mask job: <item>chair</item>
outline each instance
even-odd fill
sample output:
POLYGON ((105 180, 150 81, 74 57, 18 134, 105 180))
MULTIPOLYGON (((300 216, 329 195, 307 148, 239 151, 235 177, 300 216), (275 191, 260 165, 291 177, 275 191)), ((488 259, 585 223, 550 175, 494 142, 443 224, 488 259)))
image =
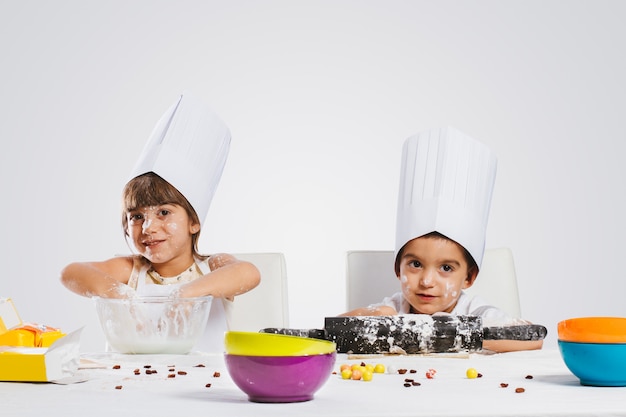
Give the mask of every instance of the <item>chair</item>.
MULTIPOLYGON (((346 269, 347 311, 371 304, 379 302, 385 297, 399 291, 400 286, 394 271, 394 251, 348 251, 346 262, 346 269)), ((512 253, 508 248, 486 249, 481 268, 475 283, 465 291, 469 295, 479 295, 489 303, 502 309, 513 317, 521 317, 521 310, 515 268, 512 253)))
POLYGON ((240 253, 232 255, 238 259, 250 262, 259 269, 261 276, 261 282, 257 287, 250 291, 235 297, 230 323, 230 330, 247 331, 258 331, 267 327, 288 328, 288 300, 286 266, 284 255, 280 253, 240 253))

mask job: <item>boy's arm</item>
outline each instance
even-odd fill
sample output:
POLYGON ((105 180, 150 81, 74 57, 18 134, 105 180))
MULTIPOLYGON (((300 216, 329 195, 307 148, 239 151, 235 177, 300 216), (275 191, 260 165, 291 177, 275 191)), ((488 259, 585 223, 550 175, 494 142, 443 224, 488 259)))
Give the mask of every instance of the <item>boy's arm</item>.
POLYGON ((215 297, 224 298, 231 300, 236 296, 250 291, 258 285, 261 279, 259 270, 252 263, 236 259, 234 256, 227 254, 216 254, 209 257, 209 265, 212 271, 197 279, 182 286, 177 294, 181 297, 193 297, 210 295, 215 297))
POLYGON ((483 349, 499 353, 527 350, 534 350, 541 349, 543 344, 543 340, 530 341, 508 340, 484 340, 483 343, 483 349))
POLYGON ((105 298, 126 298, 131 290, 127 285, 132 269, 132 258, 128 257, 117 257, 106 261, 96 262, 77 262, 69 264, 62 270, 60 279, 63 285, 70 290, 82 296, 88 297, 97 296, 105 298))
POLYGON ((358 308, 354 310, 338 315, 340 316, 375 316, 396 315, 398 314, 396 310, 392 307, 388 306, 379 306, 375 307, 368 307, 358 308))

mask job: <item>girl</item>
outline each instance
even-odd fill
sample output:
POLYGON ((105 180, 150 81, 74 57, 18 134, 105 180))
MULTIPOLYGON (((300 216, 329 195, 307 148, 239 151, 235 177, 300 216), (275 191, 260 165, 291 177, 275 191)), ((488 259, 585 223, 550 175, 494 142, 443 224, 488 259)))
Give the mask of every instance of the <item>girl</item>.
POLYGON ((78 262, 70 264, 62 270, 61 281, 70 290, 80 295, 90 297, 124 298, 136 296, 159 296, 184 297, 213 296, 207 328, 195 348, 208 351, 221 351, 221 335, 228 329, 228 319, 234 297, 255 288, 260 282, 259 270, 251 263, 240 261, 228 254, 202 255, 198 253, 197 244, 200 233, 200 223, 196 212, 184 196, 174 187, 157 175, 150 172, 132 179, 126 186, 123 193, 123 204, 122 223, 126 238, 138 254, 129 256, 121 256, 98 262, 78 262))
POLYGON ((98 262, 76 262, 65 267, 61 274, 61 282, 71 291, 87 297, 126 298, 136 296, 160 296, 183 297, 213 296, 206 335, 203 346, 221 347, 221 332, 227 329, 229 312, 234 297, 251 290, 260 283, 259 270, 252 264, 238 260, 229 254, 200 255, 197 248, 200 231, 225 164, 230 144, 230 132, 224 123, 206 105, 191 94, 185 91, 158 121, 123 191, 122 227, 127 241, 137 254, 117 257, 98 262))
POLYGON ((152 171, 135 178, 128 182, 123 192, 122 226, 126 237, 139 254, 132 256, 122 256, 99 262, 81 262, 73 263, 64 268, 61 274, 61 281, 69 289, 77 294, 89 297, 125 298, 134 295, 160 295, 171 294, 182 297, 192 297, 210 295, 232 301, 235 296, 246 292, 257 286, 260 281, 260 274, 255 266, 247 262, 239 261, 229 254, 199 255, 197 248, 200 231, 200 222, 194 209, 179 191, 152 171))

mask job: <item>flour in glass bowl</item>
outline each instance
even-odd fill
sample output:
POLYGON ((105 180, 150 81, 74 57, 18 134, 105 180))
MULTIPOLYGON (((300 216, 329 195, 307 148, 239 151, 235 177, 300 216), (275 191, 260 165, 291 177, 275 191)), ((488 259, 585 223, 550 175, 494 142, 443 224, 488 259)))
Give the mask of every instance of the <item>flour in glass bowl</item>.
POLYGON ((212 297, 203 297, 184 299, 180 299, 165 297, 135 297, 126 299, 113 299, 95 298, 96 306, 101 325, 109 345, 116 351, 121 353, 150 354, 164 353, 179 354, 189 353, 204 331, 208 318, 212 297))

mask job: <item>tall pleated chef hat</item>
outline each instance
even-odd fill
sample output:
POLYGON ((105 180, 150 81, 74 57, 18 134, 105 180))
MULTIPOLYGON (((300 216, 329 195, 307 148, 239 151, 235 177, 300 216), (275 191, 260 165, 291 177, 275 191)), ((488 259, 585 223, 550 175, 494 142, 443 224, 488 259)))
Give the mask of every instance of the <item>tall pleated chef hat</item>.
POLYGON ((403 147, 397 214, 396 243, 396 257, 404 245, 413 239, 435 231, 440 233, 462 245, 472 256, 480 269, 484 253, 486 233, 491 199, 496 176, 497 162, 495 154, 485 145, 465 134, 451 127, 445 127, 424 132, 408 138, 403 147))
POLYGON ((206 217, 213 197, 221 177, 228 155, 231 137, 229 129, 219 117, 204 103, 188 91, 184 91, 176 101, 161 117, 154 128, 135 166, 131 172, 131 179, 148 172, 154 172, 175 187, 188 200, 195 210, 202 225, 206 217))

